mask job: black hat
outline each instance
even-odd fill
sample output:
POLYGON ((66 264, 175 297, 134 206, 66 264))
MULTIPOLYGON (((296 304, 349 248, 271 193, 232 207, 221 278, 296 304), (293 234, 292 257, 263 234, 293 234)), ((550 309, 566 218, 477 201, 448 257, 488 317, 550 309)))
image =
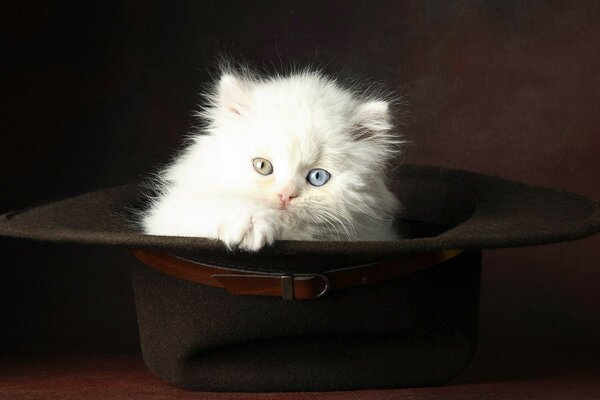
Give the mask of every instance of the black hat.
POLYGON ((256 253, 230 252, 217 240, 200 238, 143 235, 131 220, 129 213, 143 201, 141 185, 120 186, 0 216, 0 235, 56 242, 111 245, 134 249, 137 257, 153 268, 138 262, 132 270, 143 354, 147 365, 155 374, 180 386, 196 390, 259 391, 332 390, 432 385, 441 383, 460 373, 473 355, 477 328, 480 258, 481 249, 524 246, 577 239, 600 231, 600 204, 582 196, 560 190, 535 187, 470 172, 423 166, 402 166, 389 184, 404 206, 398 220, 407 238, 387 242, 281 241, 256 253), (276 282, 278 291, 267 289, 254 293, 235 286, 248 281, 255 276, 262 282, 276 282), (320 285, 313 295, 303 297, 299 292, 305 282, 316 282, 320 285), (310 297, 319 299, 285 301, 270 294, 296 299, 310 297), (206 270, 211 283, 197 277, 206 270))

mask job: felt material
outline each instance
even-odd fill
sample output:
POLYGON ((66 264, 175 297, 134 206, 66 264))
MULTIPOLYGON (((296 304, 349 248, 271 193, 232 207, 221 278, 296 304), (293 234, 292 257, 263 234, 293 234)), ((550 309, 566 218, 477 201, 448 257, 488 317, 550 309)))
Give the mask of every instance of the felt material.
POLYGON ((181 387, 194 390, 217 391, 306 391, 427 386, 441 384, 456 376, 467 366, 475 351, 478 317, 480 269, 480 251, 469 251, 427 270, 387 282, 336 291, 318 300, 293 301, 257 296, 233 296, 223 289, 180 280, 138 263, 132 269, 133 282, 144 361, 156 375, 181 387))
POLYGON ((474 352, 476 340, 481 248, 512 247, 576 239, 600 231, 600 205, 582 196, 554 189, 534 187, 465 171, 419 166, 402 166, 392 178, 391 187, 404 206, 398 221, 408 235, 402 240, 383 242, 279 241, 258 253, 228 252, 218 240, 142 235, 128 217, 131 208, 139 207, 142 198, 139 185, 122 186, 84 195, 0 217, 0 235, 48 241, 147 248, 162 250, 207 262, 291 273, 315 272, 392 258, 400 253, 452 249, 469 249, 457 257, 424 271, 392 281, 334 292, 319 300, 286 302, 276 298, 232 296, 222 289, 187 282, 161 273, 141 264, 132 268, 132 274, 144 361, 155 374, 179 386, 195 390, 257 391, 332 390, 434 385, 447 381, 465 368, 474 352))
MULTIPOLYGON (((369 259, 392 256, 400 252, 426 251, 453 248, 475 249, 522 246, 576 239, 600 231, 600 205, 582 196, 558 190, 529 186, 470 172, 433 167, 407 166, 400 167, 393 181, 392 188, 404 205, 403 219, 426 221, 452 228, 436 236, 383 242, 279 241, 273 247, 262 250, 260 258, 250 255, 254 263, 266 256, 277 265, 290 254, 343 256, 351 254, 369 259)), ((140 186, 130 185, 103 190, 20 212, 0 215, 0 235, 49 241, 114 245, 200 253, 205 257, 229 258, 235 262, 243 262, 248 256, 240 252, 226 255, 222 243, 210 239, 142 235, 128 217, 126 207, 135 207, 140 200, 140 186)))

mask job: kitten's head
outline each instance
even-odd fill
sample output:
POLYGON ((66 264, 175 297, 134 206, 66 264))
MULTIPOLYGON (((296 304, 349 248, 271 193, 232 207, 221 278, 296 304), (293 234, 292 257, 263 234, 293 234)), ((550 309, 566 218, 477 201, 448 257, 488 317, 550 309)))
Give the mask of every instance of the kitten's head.
POLYGON ((211 105, 200 114, 208 121, 207 136, 198 137, 198 145, 209 145, 216 179, 211 179, 214 189, 260 202, 268 207, 280 210, 283 218, 291 224, 311 226, 323 236, 331 236, 334 230, 340 235, 353 236, 352 228, 357 218, 388 218, 396 211, 397 201, 385 188, 386 167, 398 152, 399 136, 394 133, 388 102, 376 97, 361 96, 338 85, 335 81, 315 72, 305 72, 287 76, 264 79, 224 72, 210 98, 211 105))

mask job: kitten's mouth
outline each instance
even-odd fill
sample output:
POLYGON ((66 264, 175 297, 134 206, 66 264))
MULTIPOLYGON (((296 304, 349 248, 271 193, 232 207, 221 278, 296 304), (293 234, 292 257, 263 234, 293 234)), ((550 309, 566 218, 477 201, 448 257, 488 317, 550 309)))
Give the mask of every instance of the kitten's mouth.
POLYGON ((283 218, 288 219, 292 218, 296 213, 297 211, 296 207, 292 206, 289 204, 285 205, 281 204, 278 206, 278 210, 283 218))
POLYGON ((283 211, 289 212, 291 208, 292 210, 293 208, 293 207, 290 202, 280 202, 279 205, 279 209, 283 211))

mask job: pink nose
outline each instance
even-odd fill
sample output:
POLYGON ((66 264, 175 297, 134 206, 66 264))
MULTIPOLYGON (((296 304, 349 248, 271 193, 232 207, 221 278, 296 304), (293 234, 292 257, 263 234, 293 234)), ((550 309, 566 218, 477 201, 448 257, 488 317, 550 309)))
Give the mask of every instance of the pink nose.
POLYGON ((292 199, 297 197, 297 194, 292 192, 284 191, 281 194, 280 192, 280 197, 282 204, 284 207, 285 209, 292 199))

